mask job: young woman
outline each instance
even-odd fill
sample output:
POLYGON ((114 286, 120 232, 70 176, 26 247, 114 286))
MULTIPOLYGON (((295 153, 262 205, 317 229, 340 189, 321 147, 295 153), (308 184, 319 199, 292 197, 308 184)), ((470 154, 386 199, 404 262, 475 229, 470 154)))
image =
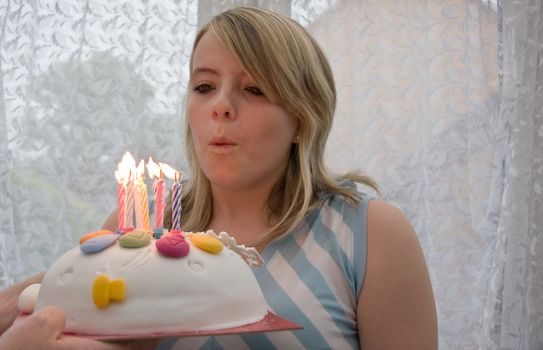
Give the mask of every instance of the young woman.
MULTIPOLYGON (((159 349, 242 349, 246 348, 265 349, 437 349, 437 323, 433 294, 423 254, 413 228, 402 212, 389 204, 358 191, 356 185, 376 187, 368 177, 352 174, 335 177, 328 172, 323 161, 325 144, 332 125, 336 96, 332 72, 325 56, 315 41, 304 28, 289 18, 261 9, 244 7, 227 11, 217 16, 197 34, 190 63, 190 91, 188 96, 186 145, 191 172, 184 194, 182 225, 184 230, 204 230, 227 231, 240 243, 259 247, 266 264, 253 270, 272 312, 304 326, 298 331, 200 338, 165 339, 158 345, 159 349)), ((104 226, 113 230, 117 227, 114 213, 104 226)))
POLYGON ((186 145, 191 171, 184 195, 182 222, 185 230, 204 230, 227 231, 241 243, 259 247, 266 262, 264 267, 255 269, 255 274, 272 311, 305 327, 300 331, 222 337, 171 339, 162 342, 161 348, 249 348, 416 349, 437 349, 437 327, 433 294, 423 254, 414 231, 403 213, 391 205, 358 192, 355 183, 375 187, 369 178, 352 174, 335 177, 328 172, 323 163, 324 148, 332 123, 337 93, 329 63, 316 42, 304 28, 289 18, 258 8, 237 8, 218 15, 197 34, 190 63, 190 92, 188 96, 186 145))

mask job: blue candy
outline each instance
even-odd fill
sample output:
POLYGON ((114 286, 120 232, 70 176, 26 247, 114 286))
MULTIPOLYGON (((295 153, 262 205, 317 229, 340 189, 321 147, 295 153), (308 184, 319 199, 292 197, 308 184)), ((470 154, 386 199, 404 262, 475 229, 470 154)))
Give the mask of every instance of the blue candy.
POLYGON ((106 234, 108 235, 103 235, 95 237, 86 241, 82 244, 80 246, 81 251, 86 254, 95 253, 103 250, 111 245, 117 241, 120 235, 116 234, 106 234))

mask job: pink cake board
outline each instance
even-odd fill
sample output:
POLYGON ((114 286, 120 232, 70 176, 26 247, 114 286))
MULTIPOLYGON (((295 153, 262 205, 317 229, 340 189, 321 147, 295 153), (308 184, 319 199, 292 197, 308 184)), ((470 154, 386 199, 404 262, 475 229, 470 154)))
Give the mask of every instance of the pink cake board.
MULTIPOLYGON (((130 340, 156 338, 168 337, 197 336, 226 335, 249 333, 270 332, 292 330, 298 330, 304 327, 280 317, 269 311, 261 321, 240 326, 221 329, 198 331, 159 332, 144 334, 103 335, 72 333, 64 333, 67 335, 71 335, 98 340, 106 340, 110 341, 119 340, 130 340)), ((21 314, 16 318, 16 323, 21 321, 29 315, 21 314)))

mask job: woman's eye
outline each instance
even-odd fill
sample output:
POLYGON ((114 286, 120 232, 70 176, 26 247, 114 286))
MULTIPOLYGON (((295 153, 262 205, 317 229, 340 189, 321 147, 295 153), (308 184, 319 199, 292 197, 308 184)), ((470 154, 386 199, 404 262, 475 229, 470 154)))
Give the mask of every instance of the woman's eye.
POLYGON ((199 84, 194 87, 193 90, 200 93, 206 93, 212 90, 213 90, 213 88, 210 84, 202 83, 203 84, 199 84))
POLYGON ((247 87, 245 90, 249 92, 254 95, 259 96, 263 96, 264 94, 258 87, 250 86, 252 87, 247 87))

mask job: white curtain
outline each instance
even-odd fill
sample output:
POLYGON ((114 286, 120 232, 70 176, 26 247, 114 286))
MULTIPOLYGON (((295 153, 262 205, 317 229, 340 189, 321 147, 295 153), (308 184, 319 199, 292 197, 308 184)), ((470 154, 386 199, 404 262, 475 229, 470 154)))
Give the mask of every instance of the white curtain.
POLYGON ((338 93, 337 115, 327 150, 328 165, 338 173, 355 167, 376 178, 383 190, 383 197, 401 207, 413 222, 425 251, 437 302, 441 349, 543 349, 543 245, 541 241, 543 222, 543 44, 542 1, 527 0, 495 2, 469 0, 261 1, 253 1, 67 0, 20 1, 0 0, 0 216, 0 287, 44 269, 74 244, 82 233, 98 228, 115 205, 115 180, 112 174, 124 150, 130 150, 138 159, 151 155, 186 171, 182 137, 183 120, 182 103, 187 81, 187 61, 196 28, 221 10, 241 4, 265 7, 289 15, 307 27, 324 47, 334 68, 338 93))

